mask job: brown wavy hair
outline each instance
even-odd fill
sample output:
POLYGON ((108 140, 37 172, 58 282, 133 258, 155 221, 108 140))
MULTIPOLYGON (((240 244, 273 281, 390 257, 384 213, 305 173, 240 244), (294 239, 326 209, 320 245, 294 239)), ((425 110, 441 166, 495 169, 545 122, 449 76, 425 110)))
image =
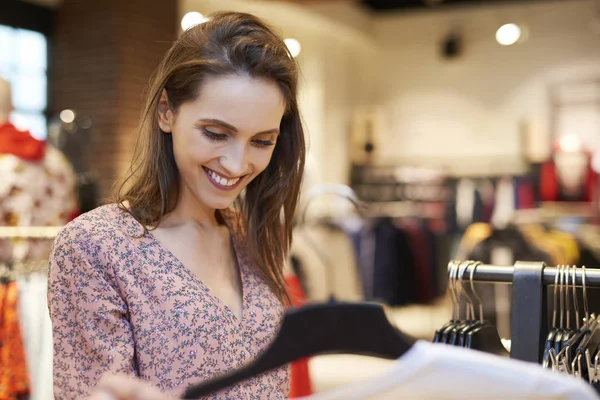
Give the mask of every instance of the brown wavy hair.
POLYGON ((259 271, 272 290, 283 303, 289 300, 283 275, 283 266, 291 244, 293 219, 298 202, 305 161, 305 139, 297 102, 298 80, 298 67, 284 42, 267 23, 250 14, 235 12, 219 12, 209 16, 208 21, 186 30, 172 45, 152 77, 147 100, 142 115, 138 138, 130 171, 122 184, 118 185, 114 198, 122 206, 127 202, 126 210, 145 227, 157 228, 164 216, 174 209, 179 200, 180 180, 174 157, 172 137, 161 130, 158 123, 158 104, 162 90, 166 88, 170 108, 176 113, 181 104, 196 100, 205 81, 211 78, 230 75, 243 76, 269 80, 277 84, 285 100, 286 108, 280 126, 280 135, 267 168, 250 183, 235 204, 239 218, 237 222, 245 233, 246 247, 259 271))

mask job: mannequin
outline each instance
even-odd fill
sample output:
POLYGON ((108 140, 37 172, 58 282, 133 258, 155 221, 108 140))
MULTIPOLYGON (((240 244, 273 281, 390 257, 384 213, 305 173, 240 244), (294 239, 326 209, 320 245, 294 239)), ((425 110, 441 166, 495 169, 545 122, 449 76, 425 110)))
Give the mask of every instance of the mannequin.
POLYGON ((4 125, 7 121, 8 123, 9 115, 13 110, 12 101, 11 102, 12 94, 11 87, 9 83, 4 79, 0 78, 0 125, 4 125))
MULTIPOLYGON (((75 189, 76 177, 71 165, 60 151, 46 142, 34 139, 28 131, 19 131, 10 121, 10 115, 14 108, 11 99, 11 86, 7 81, 0 78, 0 226, 62 226, 68 222, 76 211, 77 202, 75 189)), ((47 398, 47 394, 52 392, 52 331, 47 313, 46 294, 46 272, 16 278, 19 295, 19 318, 27 362, 10 367, 22 372, 26 367, 29 377, 30 400, 42 400, 47 398)), ((52 241, 48 240, 13 240, 0 238, 0 263, 22 260, 27 261, 42 261, 48 259, 52 241)), ((13 398, 15 393, 7 393, 7 388, 3 386, 0 389, 0 398, 13 398)), ((10 354, 16 359, 17 355, 10 354)))
POLYGON ((541 195, 542 201, 562 201, 591 202, 596 200, 598 195, 598 175, 592 167, 592 154, 583 147, 575 137, 564 137, 555 144, 552 158, 543 164, 542 164, 540 177, 541 195))
MULTIPOLYGON (((62 153, 43 141, 33 138, 28 131, 20 131, 8 120, 13 109, 10 83, 0 77, 0 177, 0 226, 61 226, 67 223, 76 210, 75 179, 73 169, 62 153)), ((15 259, 44 259, 48 256, 50 248, 48 241, 20 241, 10 244, 0 238, 0 261, 15 261, 15 259)))
POLYGON ((45 143, 35 139, 27 132, 19 131, 9 120, 10 113, 14 110, 11 98, 12 93, 10 83, 0 77, 0 154, 12 154, 18 157, 32 161, 39 161, 44 157, 45 149, 45 143))

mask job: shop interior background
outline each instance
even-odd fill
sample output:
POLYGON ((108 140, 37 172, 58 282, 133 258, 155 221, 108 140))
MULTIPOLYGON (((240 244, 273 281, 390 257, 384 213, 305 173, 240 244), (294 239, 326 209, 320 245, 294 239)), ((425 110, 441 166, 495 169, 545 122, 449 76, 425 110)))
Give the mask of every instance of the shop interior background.
MULTIPOLYGON (((396 325, 411 335, 428 340, 450 318, 452 302, 447 293, 449 260, 476 258, 485 263, 507 265, 535 253, 513 248, 515 235, 543 254, 548 265, 586 263, 588 267, 600 267, 598 176, 600 172, 600 0, 540 0, 488 1, 446 0, 299 0, 289 1, 189 0, 170 1, 152 0, 3 0, 0 6, 0 76, 12 82, 14 110, 10 121, 60 150, 72 165, 79 214, 100 205, 116 180, 127 171, 135 143, 137 124, 148 79, 171 42, 188 26, 219 9, 252 12, 275 25, 296 55, 301 71, 301 106, 309 147, 301 213, 289 271, 299 276, 307 302, 323 302, 329 299, 382 301, 396 325), (375 229, 383 219, 390 221, 408 246, 410 258, 384 249, 395 245, 375 240, 374 259, 395 270, 404 285, 380 289, 360 242, 351 242, 364 226, 375 229), (319 243, 335 254, 336 262, 320 257, 319 243), (355 196, 361 201, 360 215, 347 197, 355 196), (472 228, 488 230, 488 236, 475 234, 472 228), (419 287, 408 296, 406 286, 419 287), (495 241, 483 241, 498 232, 495 241), (501 236, 510 230, 509 240, 501 236)), ((310 359, 310 376, 316 392, 366 377, 364 362, 373 363, 373 375, 387 366, 387 362, 355 356, 323 356, 310 359)), ((479 285, 488 316, 494 321, 502 338, 510 339, 510 288, 506 285, 479 285)), ((48 362, 36 364, 34 385, 48 384, 48 362)), ((14 226, 14 217, 0 212, 0 226, 14 226)), ((591 290, 590 304, 600 311, 600 297, 591 290)), ((0 175, 0 209, 7 194, 0 175)), ((29 324, 49 325, 41 316, 29 324)), ((37 359, 28 353, 30 366, 37 359)))

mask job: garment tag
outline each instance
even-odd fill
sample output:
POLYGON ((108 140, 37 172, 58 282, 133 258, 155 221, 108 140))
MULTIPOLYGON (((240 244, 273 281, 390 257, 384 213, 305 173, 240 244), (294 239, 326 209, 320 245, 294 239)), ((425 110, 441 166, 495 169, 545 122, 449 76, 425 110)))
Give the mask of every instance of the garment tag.
POLYGON ((514 255, 512 250, 508 247, 503 246, 499 246, 494 248, 491 250, 490 259, 492 265, 507 266, 512 266, 514 263, 514 255))

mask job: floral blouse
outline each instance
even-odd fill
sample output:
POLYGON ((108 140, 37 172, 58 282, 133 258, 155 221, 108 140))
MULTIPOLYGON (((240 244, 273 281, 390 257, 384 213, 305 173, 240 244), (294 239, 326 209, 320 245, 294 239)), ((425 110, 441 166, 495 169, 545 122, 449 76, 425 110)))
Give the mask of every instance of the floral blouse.
MULTIPOLYGON (((191 385, 241 367, 253 359, 271 343, 282 321, 284 308, 254 268, 244 247, 239 228, 235 229, 233 216, 225 212, 225 219, 230 231, 240 270, 243 294, 243 315, 239 320, 225 304, 150 233, 144 233, 141 224, 113 203, 84 214, 66 226, 55 240, 50 260, 48 300, 53 328, 54 352, 54 395, 59 400, 81 399, 90 394, 102 375, 107 372, 131 373, 151 382, 170 395, 179 396, 191 385)), ((289 374, 287 366, 239 383, 209 397, 216 399, 287 399, 289 388, 289 374)))

